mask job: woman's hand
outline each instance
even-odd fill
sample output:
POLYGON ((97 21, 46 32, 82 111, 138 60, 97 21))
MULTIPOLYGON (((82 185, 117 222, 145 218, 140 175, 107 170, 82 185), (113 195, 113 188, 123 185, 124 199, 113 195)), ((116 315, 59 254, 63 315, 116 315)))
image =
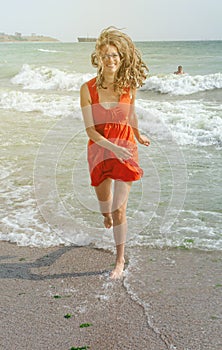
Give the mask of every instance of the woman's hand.
POLYGON ((133 155, 129 149, 127 148, 115 145, 115 147, 112 151, 116 156, 121 163, 124 163, 124 161, 132 157, 133 155))
POLYGON ((138 140, 139 143, 145 145, 145 146, 149 146, 150 144, 150 142, 148 138, 144 135, 140 135, 137 140, 138 140))

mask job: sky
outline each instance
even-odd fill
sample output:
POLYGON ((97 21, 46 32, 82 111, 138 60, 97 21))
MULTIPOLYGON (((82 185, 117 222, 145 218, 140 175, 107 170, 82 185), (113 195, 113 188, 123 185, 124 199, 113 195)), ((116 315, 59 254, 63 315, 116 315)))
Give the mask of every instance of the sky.
POLYGON ((124 30, 134 41, 179 40, 222 40, 222 0, 108 0, 110 1, 102 0, 0 0, 0 31, 9 34, 13 34, 18 31, 24 35, 28 35, 34 33, 53 37, 65 42, 72 42, 77 41, 77 36, 98 36, 102 29, 112 25, 124 30))

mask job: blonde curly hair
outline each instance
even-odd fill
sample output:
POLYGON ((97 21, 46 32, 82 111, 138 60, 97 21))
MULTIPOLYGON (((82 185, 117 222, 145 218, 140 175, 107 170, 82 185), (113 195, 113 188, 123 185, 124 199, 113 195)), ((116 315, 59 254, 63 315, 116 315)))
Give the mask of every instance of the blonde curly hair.
POLYGON ((142 86, 147 76, 147 72, 149 71, 147 65, 143 61, 140 53, 129 36, 118 29, 114 27, 108 27, 102 31, 96 42, 95 49, 91 56, 91 60, 93 67, 97 68, 97 73, 96 84, 98 88, 104 88, 103 84, 104 82, 102 61, 101 58, 101 52, 102 48, 108 45, 111 45, 116 47, 120 57, 120 66, 115 76, 114 83, 114 91, 115 91, 121 94, 124 93, 127 88, 135 89, 142 86))

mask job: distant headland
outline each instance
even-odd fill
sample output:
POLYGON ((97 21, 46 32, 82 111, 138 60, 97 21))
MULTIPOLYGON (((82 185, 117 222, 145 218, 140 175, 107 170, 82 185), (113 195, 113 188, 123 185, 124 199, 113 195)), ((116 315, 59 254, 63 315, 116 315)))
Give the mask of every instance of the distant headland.
POLYGON ((29 36, 23 36, 21 33, 17 32, 13 35, 0 32, 0 42, 57 42, 60 40, 51 37, 42 35, 38 35, 35 33, 33 33, 29 36))

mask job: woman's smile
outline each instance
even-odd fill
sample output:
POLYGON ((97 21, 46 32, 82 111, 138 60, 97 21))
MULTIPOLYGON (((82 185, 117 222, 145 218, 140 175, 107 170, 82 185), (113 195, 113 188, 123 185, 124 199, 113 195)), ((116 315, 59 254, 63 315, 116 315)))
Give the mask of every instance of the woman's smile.
POLYGON ((101 57, 103 65, 103 68, 113 71, 115 71, 119 68, 120 62, 120 57, 118 52, 115 46, 111 45, 107 45, 102 51, 101 53, 101 57))

